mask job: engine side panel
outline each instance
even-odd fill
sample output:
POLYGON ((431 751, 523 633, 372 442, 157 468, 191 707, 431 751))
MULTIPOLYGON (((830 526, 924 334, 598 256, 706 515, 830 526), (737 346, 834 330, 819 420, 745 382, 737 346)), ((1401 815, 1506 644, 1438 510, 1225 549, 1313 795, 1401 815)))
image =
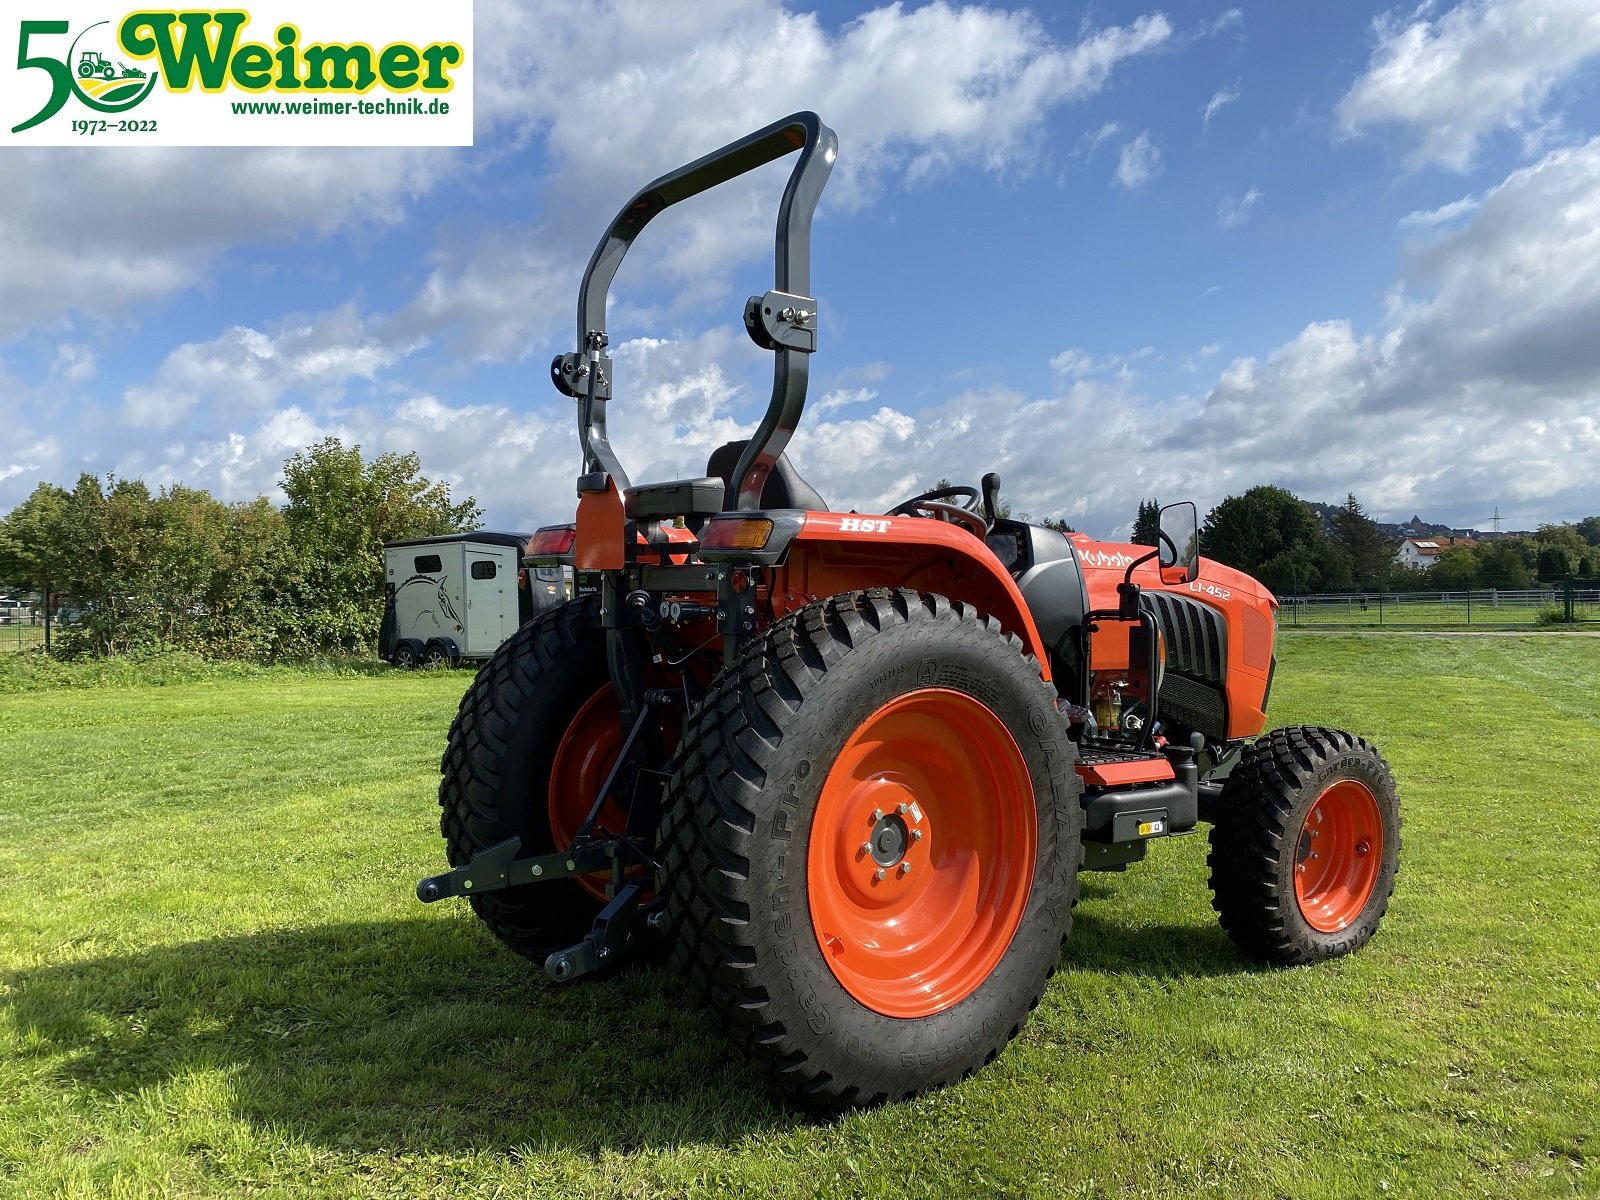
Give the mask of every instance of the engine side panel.
MULTIPOLYGON (((1266 727, 1265 705, 1271 676, 1277 603, 1274 596, 1250 575, 1202 557, 1196 579, 1186 584, 1163 585, 1154 559, 1134 570, 1134 579, 1152 598, 1167 646, 1167 677, 1161 689, 1162 702, 1187 724, 1223 741, 1254 736, 1266 727), (1219 689, 1224 711, 1215 714, 1215 701, 1207 698, 1206 688, 1219 689), (1202 718, 1213 713, 1214 729, 1202 718)), ((1114 610, 1118 605, 1117 589, 1130 563, 1149 552, 1150 547, 1096 541, 1083 534, 1071 534, 1079 555, 1091 607, 1114 610)), ((1103 621, 1091 642, 1091 664, 1096 671, 1126 667, 1128 660, 1128 626, 1103 621)))

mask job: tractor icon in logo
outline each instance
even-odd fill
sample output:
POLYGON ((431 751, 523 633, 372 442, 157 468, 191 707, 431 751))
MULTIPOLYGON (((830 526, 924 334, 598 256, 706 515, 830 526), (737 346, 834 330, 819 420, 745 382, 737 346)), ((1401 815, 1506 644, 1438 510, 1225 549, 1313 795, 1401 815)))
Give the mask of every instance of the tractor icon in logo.
POLYGON ((97 30, 105 30, 90 41, 100 41, 113 50, 119 49, 113 37, 106 36, 110 31, 109 22, 99 22, 74 38, 69 56, 76 56, 75 77, 72 86, 80 101, 95 110, 108 113, 125 112, 147 97, 156 80, 143 70, 112 59, 103 49, 85 47, 80 50, 79 43, 97 30))
POLYGON ((115 67, 100 51, 83 51, 77 70, 78 76, 85 80, 97 75, 109 82, 119 78, 118 69, 120 66, 120 78, 131 79, 143 79, 147 77, 147 73, 141 69, 128 67, 120 63, 115 67))

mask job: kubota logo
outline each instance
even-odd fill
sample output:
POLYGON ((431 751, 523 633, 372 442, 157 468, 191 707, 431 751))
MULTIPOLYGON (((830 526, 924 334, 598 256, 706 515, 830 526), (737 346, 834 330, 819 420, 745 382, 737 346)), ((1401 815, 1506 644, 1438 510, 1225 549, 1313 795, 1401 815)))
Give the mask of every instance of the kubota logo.
POLYGON ((1124 568, 1134 561, 1132 556, 1121 552, 1110 552, 1095 550, 1080 550, 1080 556, 1084 564, 1091 567, 1104 568, 1124 568))
POLYGON ((226 145, 471 145, 471 1, 442 7, 415 0, 320 0, 315 6, 299 6, 299 0, 262 0, 254 10, 113 10, 101 0, 56 0, 49 20, 24 20, 0 31, 0 126, 27 143, 60 143, 93 134, 138 134, 143 144, 226 145), (130 121, 126 114, 155 95, 157 99, 130 121), (87 113, 67 109, 74 98, 87 113), (14 58, 9 45, 13 31, 18 41, 14 58), (300 20, 316 23, 303 35, 300 20), (73 120, 55 122, 66 109, 73 120))

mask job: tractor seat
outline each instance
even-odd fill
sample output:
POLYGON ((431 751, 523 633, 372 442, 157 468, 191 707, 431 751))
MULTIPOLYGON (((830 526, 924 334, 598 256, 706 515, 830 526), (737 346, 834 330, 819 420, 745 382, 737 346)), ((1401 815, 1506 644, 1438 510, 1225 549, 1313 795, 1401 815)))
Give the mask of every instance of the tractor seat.
MULTIPOLYGON (((759 507, 766 509, 803 509, 815 511, 827 511, 827 503, 798 473, 785 454, 780 453, 763 486, 759 507)), ((717 476, 725 487, 730 479, 747 444, 746 440, 735 440, 718 447, 710 456, 706 468, 708 476, 717 476)))
MULTIPOLYGON (((722 512, 729 480, 746 445, 744 440, 726 443, 712 452, 708 464, 706 477, 639 485, 626 490, 624 506, 625 515, 633 520, 658 521, 681 517, 693 528, 698 528, 704 518, 722 512)), ((823 498, 801 478, 785 455, 780 454, 764 485, 761 498, 761 508, 794 508, 826 510, 823 498)))

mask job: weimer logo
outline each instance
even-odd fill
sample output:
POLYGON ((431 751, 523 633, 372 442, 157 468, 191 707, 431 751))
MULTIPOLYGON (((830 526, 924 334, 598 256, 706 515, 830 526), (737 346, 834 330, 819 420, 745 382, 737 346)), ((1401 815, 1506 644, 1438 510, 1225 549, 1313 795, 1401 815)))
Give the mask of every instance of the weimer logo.
POLYGON ((16 142, 62 144, 85 137, 170 145, 471 145, 471 5, 442 6, 402 0, 376 5, 360 0, 325 0, 297 9, 298 0, 269 0, 250 9, 112 9, 102 0, 64 0, 53 5, 50 20, 21 20, 8 30, 0 20, 0 125, 16 142), (127 117, 139 105, 138 120, 127 117))
POLYGON ((22 21, 19 34, 18 68, 37 68, 49 72, 53 87, 44 108, 12 129, 13 133, 22 132, 56 115, 73 94, 87 107, 102 113, 123 113, 142 102, 155 86, 158 76, 114 60, 115 45, 111 37, 110 22, 102 21, 78 34, 68 46, 65 61, 43 55, 30 55, 30 40, 39 35, 68 34, 70 25, 64 21, 22 21))

